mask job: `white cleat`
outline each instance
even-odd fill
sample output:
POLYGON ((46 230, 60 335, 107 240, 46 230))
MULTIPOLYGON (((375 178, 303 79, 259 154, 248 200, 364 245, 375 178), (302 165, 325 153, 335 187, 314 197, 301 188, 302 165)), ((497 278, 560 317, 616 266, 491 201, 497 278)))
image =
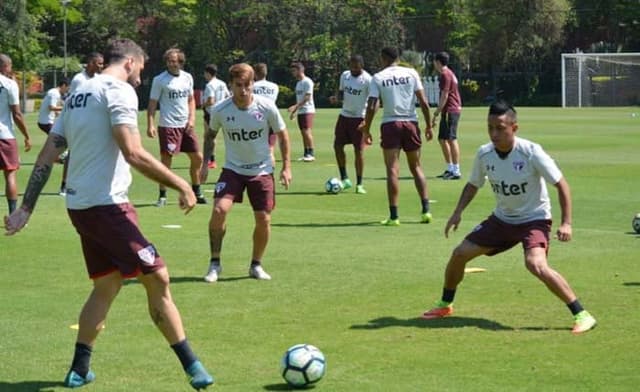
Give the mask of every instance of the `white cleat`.
POLYGON ((305 162, 314 162, 315 160, 315 156, 311 155, 306 155, 301 159, 305 162))
POLYGON ((216 282, 222 270, 220 264, 213 264, 211 263, 209 267, 208 271, 204 279, 206 282, 211 283, 216 282))
POLYGON ((167 199, 163 197, 160 197, 156 203, 156 207, 162 207, 166 206, 167 202, 167 199))
POLYGON ((255 279, 260 280, 271 280, 271 276, 267 273, 264 270, 261 265, 256 265, 258 266, 254 266, 250 267, 249 272, 249 276, 255 279))

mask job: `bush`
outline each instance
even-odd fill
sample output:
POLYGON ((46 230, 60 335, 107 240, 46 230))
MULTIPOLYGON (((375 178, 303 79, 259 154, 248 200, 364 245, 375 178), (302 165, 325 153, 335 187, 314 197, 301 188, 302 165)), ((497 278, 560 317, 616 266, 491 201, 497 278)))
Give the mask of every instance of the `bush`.
POLYGON ((286 108, 295 103, 296 98, 295 97, 295 91, 292 89, 284 85, 279 85, 279 93, 276 104, 280 108, 286 108))

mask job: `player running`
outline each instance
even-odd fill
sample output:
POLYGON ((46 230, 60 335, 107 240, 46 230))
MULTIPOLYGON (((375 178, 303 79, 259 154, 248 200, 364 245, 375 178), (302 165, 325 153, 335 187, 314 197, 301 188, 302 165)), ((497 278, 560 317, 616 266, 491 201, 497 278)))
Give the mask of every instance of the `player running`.
POLYGON ((234 65, 229 69, 232 96, 214 108, 211 114, 211 128, 222 128, 225 142, 225 164, 215 187, 214 205, 209 225, 209 234, 211 255, 209 268, 204 280, 208 282, 216 282, 221 272, 220 257, 223 239, 226 231, 226 216, 230 212, 234 202, 241 202, 245 188, 254 212, 255 224, 253 235, 253 248, 249 276, 261 280, 271 280, 270 275, 265 272, 262 266, 262 260, 270 235, 271 212, 275 205, 275 188, 273 174, 274 170, 269 151, 269 128, 276 130, 282 157, 282 168, 280 172, 280 182, 287 190, 291 180, 289 139, 285 124, 276 106, 271 100, 254 94, 254 72, 252 66, 243 63, 234 65))
POLYGON ((311 162, 315 161, 313 135, 312 131, 315 112, 315 106, 313 96, 314 82, 304 74, 305 68, 301 62, 294 62, 291 66, 291 71, 293 76, 297 81, 295 88, 296 99, 296 103, 288 108, 291 121, 297 115, 297 120, 298 126, 302 135, 304 151, 302 157, 297 160, 307 162, 311 162))
POLYGON ((371 75, 364 70, 364 61, 361 55, 352 55, 349 61, 349 69, 341 74, 339 85, 339 97, 331 96, 330 101, 334 104, 342 100, 342 109, 335 126, 334 149, 337 163, 344 189, 352 188, 352 183, 347 174, 346 167, 346 157, 344 149, 345 144, 352 144, 354 148, 356 177, 356 194, 367 194, 362 184, 364 165, 364 149, 367 144, 362 133, 358 128, 364 119, 369 91, 371 75))
MULTIPOLYGON (((147 112, 147 135, 152 138, 158 137, 160 148, 161 161, 166 167, 171 168, 173 155, 184 152, 189 156, 190 164, 189 169, 193 191, 196 195, 198 204, 206 204, 206 200, 200 190, 200 171, 203 160, 203 156, 199 149, 196 135, 194 130, 196 106, 193 91, 193 78, 190 74, 182 70, 185 62, 185 55, 180 49, 172 48, 163 53, 167 70, 154 77, 151 88, 147 112), (160 115, 156 131, 154 116, 159 103, 160 105, 160 115)), ((165 206, 167 202, 165 185, 160 184, 158 201, 155 206, 161 207, 165 206)))
POLYGON ((397 65, 399 54, 396 48, 386 47, 381 50, 381 62, 384 69, 374 75, 371 82, 365 120, 360 127, 366 141, 371 141, 370 127, 378 107, 378 101, 382 101, 383 107, 383 113, 381 129, 381 145, 383 152, 387 176, 387 189, 390 213, 389 218, 380 223, 386 226, 400 226, 398 212, 399 186, 399 157, 401 149, 405 152, 409 168, 412 174, 416 188, 421 201, 421 223, 430 223, 433 215, 429 212, 429 200, 427 184, 420 162, 420 151, 422 143, 415 106, 417 98, 426 123, 425 134, 427 141, 431 140, 433 136, 429 108, 418 73, 413 69, 397 65))
MULTIPOLYGON (((279 87, 277 84, 267 80, 266 78, 268 71, 267 65, 264 63, 258 63, 253 66, 255 75, 255 79, 253 92, 255 95, 262 96, 276 103, 279 93, 279 87)), ((273 167, 275 167, 275 160, 274 149, 277 138, 274 131, 270 127, 269 132, 269 144, 273 167)))
POLYGON ((491 142, 480 147, 476 156, 470 178, 463 190, 457 205, 445 228, 447 238, 450 229, 456 230, 461 220, 462 212, 474 198, 478 190, 488 180, 495 195, 497 203, 492 215, 475 228, 454 250, 446 267, 442 299, 436 303, 436 307, 424 313, 421 318, 430 319, 447 316, 453 313, 453 302, 457 287, 463 279, 465 266, 471 260, 481 255, 491 256, 507 250, 519 243, 523 244, 525 264, 528 270, 545 284, 547 288, 566 304, 574 317, 573 333, 577 334, 588 331, 596 325, 596 320, 581 305, 565 278, 549 266, 547 260, 551 228, 551 205, 545 182, 549 182, 557 188, 561 214, 561 223, 557 230, 557 238, 564 242, 572 239, 571 218, 572 205, 569 186, 561 171, 541 146, 530 141, 516 137, 518 127, 516 110, 502 100, 491 105, 488 116, 488 131, 491 142))
POLYGON ((176 354, 189 378, 190 385, 196 389, 206 388, 213 380, 191 349, 186 338, 179 312, 173 301, 169 287, 169 275, 163 260, 154 247, 141 233, 137 223, 137 213, 126 196, 131 182, 130 165, 152 180, 162 183, 179 192, 180 208, 188 212, 194 207, 196 199, 188 183, 165 167, 143 148, 138 128, 138 99, 133 86, 140 85, 140 73, 144 66, 146 53, 131 40, 116 40, 104 51, 108 66, 102 74, 80 85, 65 103, 65 107, 50 133, 36 161, 20 208, 5 219, 6 234, 14 234, 24 228, 34 210, 37 200, 51 173, 52 165, 59 154, 69 145, 73 152, 73 159, 70 163, 66 202, 69 216, 80 237, 88 274, 93 281, 93 289, 80 314, 79 327, 73 360, 64 382, 65 387, 76 388, 93 382, 96 376, 90 367, 91 356, 98 334, 103 328, 108 312, 120 289, 124 278, 137 277, 146 289, 150 316, 176 354))

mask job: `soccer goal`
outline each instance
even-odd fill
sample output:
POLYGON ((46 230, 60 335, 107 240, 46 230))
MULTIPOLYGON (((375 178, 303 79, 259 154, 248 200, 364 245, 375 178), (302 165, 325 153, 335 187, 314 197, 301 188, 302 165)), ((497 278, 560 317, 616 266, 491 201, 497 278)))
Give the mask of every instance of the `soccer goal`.
POLYGON ((566 53, 561 55, 562 77, 562 107, 601 106, 625 106, 640 105, 640 53, 566 53))

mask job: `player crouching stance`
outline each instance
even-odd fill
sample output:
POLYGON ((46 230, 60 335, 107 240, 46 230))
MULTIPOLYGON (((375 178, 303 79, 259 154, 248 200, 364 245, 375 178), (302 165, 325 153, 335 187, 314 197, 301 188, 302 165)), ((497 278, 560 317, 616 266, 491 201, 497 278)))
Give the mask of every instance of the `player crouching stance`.
POLYGON ((36 161, 20 208, 4 219, 7 235, 15 234, 25 226, 33 211, 37 200, 51 173, 53 163, 67 147, 74 152, 69 168, 66 202, 69 216, 80 237, 88 273, 93 281, 93 289, 80 314, 79 327, 72 365, 64 381, 65 387, 76 388, 94 381, 96 375, 89 369, 92 350, 99 333, 103 327, 109 310, 121 287, 123 278, 136 277, 145 286, 150 316, 178 357, 189 378, 190 385, 197 390, 213 384, 213 379, 192 351, 186 338, 180 315, 173 301, 169 287, 169 275, 163 260, 154 247, 139 230, 135 210, 126 196, 131 182, 130 164, 146 176, 179 192, 180 207, 187 212, 194 208, 196 197, 188 183, 165 167, 143 148, 138 127, 138 100, 133 86, 140 85, 140 73, 144 66, 147 54, 131 40, 116 40, 110 44, 104 55, 108 65, 103 73, 81 84, 66 101, 65 105, 36 161))
POLYGON ((566 304, 574 317, 573 334, 584 333, 596 326, 596 320, 582 306, 565 278, 549 266, 547 259, 551 226, 551 207, 545 180, 557 187, 561 213, 561 223, 557 231, 557 237, 561 242, 569 241, 572 237, 570 188, 556 164, 539 145, 515 136, 518 129, 516 110, 506 102, 496 102, 489 108, 488 131, 491 142, 480 147, 476 156, 471 177, 463 190, 457 205, 445 228, 447 238, 450 228, 456 230, 461 220, 462 212, 473 199, 479 189, 488 178, 496 197, 497 205, 492 215, 473 230, 454 250, 446 268, 442 298, 435 307, 422 315, 423 320, 447 316, 453 313, 452 305, 457 287, 463 278, 465 266, 471 260, 481 255, 491 256, 509 249, 519 243, 523 244, 526 268, 544 283, 548 289, 566 304))
POLYGON ((226 155, 224 166, 216 185, 212 215, 209 224, 209 231, 211 258, 209 268, 204 280, 208 282, 216 282, 221 271, 220 256, 223 238, 226 230, 226 217, 235 202, 241 202, 245 188, 254 211, 255 223, 252 258, 249 274, 253 278, 261 280, 272 279, 263 269, 261 263, 270 235, 270 216, 275 204, 275 190, 273 174, 274 169, 269 146, 269 128, 276 130, 282 157, 282 168, 280 174, 280 182, 287 190, 291 181, 289 137, 285 124, 274 102, 266 98, 253 94, 254 80, 254 69, 246 63, 234 64, 229 70, 231 81, 232 97, 223 101, 211 111, 210 129, 223 129, 226 155))

